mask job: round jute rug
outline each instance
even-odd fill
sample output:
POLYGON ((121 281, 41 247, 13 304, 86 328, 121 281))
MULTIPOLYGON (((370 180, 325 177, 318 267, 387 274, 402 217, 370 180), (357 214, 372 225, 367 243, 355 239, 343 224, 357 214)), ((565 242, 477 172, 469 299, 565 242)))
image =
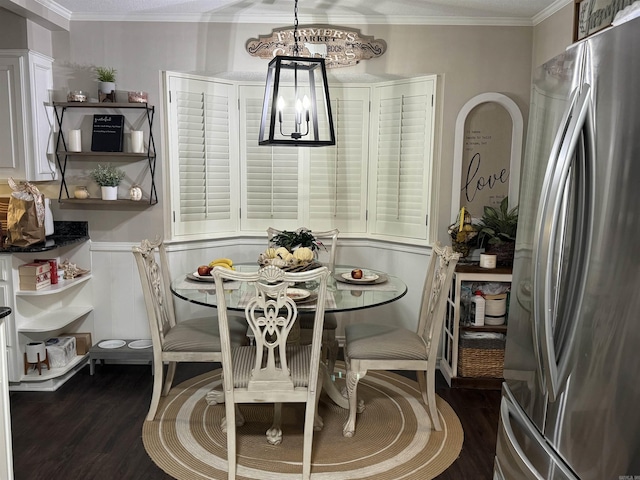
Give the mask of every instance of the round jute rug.
MULTIPOLYGON (((417 383, 400 375, 388 372, 370 372, 359 382, 358 395, 365 401, 366 409, 358 416, 354 438, 342 437, 342 426, 348 413, 329 400, 320 402, 319 412, 324 421, 323 431, 315 432, 312 456, 312 479, 321 480, 365 479, 386 480, 425 480, 434 478, 454 462, 462 449, 463 433, 460 421, 451 407, 438 396, 437 404, 443 428, 441 432, 432 431, 428 413, 420 400, 417 383)), ((220 431, 220 423, 224 415, 224 405, 208 406, 205 400, 206 392, 221 387, 221 369, 191 379, 173 388, 169 395, 162 399, 155 421, 145 421, 143 428, 143 441, 146 450, 154 462, 169 475, 181 480, 210 479, 227 480, 226 435, 220 431)), ((283 404, 283 442, 277 446, 268 445, 264 434, 271 424, 273 405, 240 405, 245 418, 245 425, 238 428, 237 440, 238 460, 237 478, 241 480, 291 480, 301 478, 302 444, 304 405, 283 404)), ((344 375, 344 364, 335 367, 339 377, 344 375)))

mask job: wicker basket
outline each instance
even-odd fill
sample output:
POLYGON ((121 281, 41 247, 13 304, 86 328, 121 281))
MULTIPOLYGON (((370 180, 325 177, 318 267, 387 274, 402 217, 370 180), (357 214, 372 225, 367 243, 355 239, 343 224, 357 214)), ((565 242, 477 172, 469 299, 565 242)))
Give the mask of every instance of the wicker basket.
POLYGON ((505 344, 506 338, 465 338, 461 336, 459 342, 458 375, 462 377, 481 377, 502 378, 503 374, 505 344))

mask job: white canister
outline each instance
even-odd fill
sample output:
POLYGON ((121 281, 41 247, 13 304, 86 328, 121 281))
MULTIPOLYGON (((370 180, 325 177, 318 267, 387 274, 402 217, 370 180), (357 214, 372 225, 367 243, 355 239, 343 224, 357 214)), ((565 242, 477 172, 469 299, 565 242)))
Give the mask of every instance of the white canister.
POLYGON ((504 295, 504 298, 488 299, 486 300, 485 309, 485 318, 484 320, 486 325, 504 325, 506 318, 506 306, 507 302, 506 295, 504 295))
POLYGON ((480 255, 480 267, 489 269, 493 269, 496 268, 497 259, 497 255, 493 254, 484 254, 484 253, 480 255))
POLYGON ((69 139, 68 147, 68 151, 73 152, 81 152, 82 148, 81 135, 81 130, 70 130, 68 135, 69 139))
POLYGON ((476 291, 473 298, 471 300, 471 314, 470 319, 473 326, 484 326, 485 314, 485 300, 480 291, 476 291))
POLYGON ((41 341, 37 342, 31 342, 26 345, 26 357, 28 363, 34 364, 45 361, 46 357, 46 350, 45 343, 41 341))

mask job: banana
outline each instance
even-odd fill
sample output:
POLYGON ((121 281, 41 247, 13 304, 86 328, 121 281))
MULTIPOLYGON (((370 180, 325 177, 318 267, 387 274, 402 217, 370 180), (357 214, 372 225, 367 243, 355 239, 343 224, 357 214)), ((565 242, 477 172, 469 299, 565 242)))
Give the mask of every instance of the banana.
POLYGON ((209 263, 209 266, 212 267, 215 265, 220 264, 225 264, 231 267, 233 266, 233 262, 231 259, 227 258, 217 258, 209 263))
POLYGON ((214 263, 209 265, 211 268, 220 267, 230 270, 235 270, 235 267, 231 266, 226 263, 219 262, 221 263, 214 263))

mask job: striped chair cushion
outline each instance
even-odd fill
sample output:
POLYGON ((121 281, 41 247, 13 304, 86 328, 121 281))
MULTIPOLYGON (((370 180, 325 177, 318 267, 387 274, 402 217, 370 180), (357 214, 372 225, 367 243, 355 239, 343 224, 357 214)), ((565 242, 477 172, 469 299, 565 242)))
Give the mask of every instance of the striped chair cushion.
MULTIPOLYGON (((309 367, 311 359, 311 345, 287 345, 288 364, 294 387, 306 387, 308 384, 309 372, 309 367)), ((247 388, 255 360, 256 353, 255 346, 243 346, 234 349, 232 355, 233 372, 234 382, 234 388, 247 388)))
POLYGON ((345 327, 345 341, 350 359, 396 359, 427 360, 427 351, 425 343, 422 337, 413 332, 401 327, 371 324, 352 324, 345 327))
MULTIPOLYGON (((192 319, 180 322, 165 335, 164 351, 181 352, 179 351, 194 352, 221 352, 221 344, 219 335, 217 318, 213 317, 206 317, 192 319)), ((230 321, 231 339, 233 345, 240 345, 246 343, 246 323, 230 321)))

